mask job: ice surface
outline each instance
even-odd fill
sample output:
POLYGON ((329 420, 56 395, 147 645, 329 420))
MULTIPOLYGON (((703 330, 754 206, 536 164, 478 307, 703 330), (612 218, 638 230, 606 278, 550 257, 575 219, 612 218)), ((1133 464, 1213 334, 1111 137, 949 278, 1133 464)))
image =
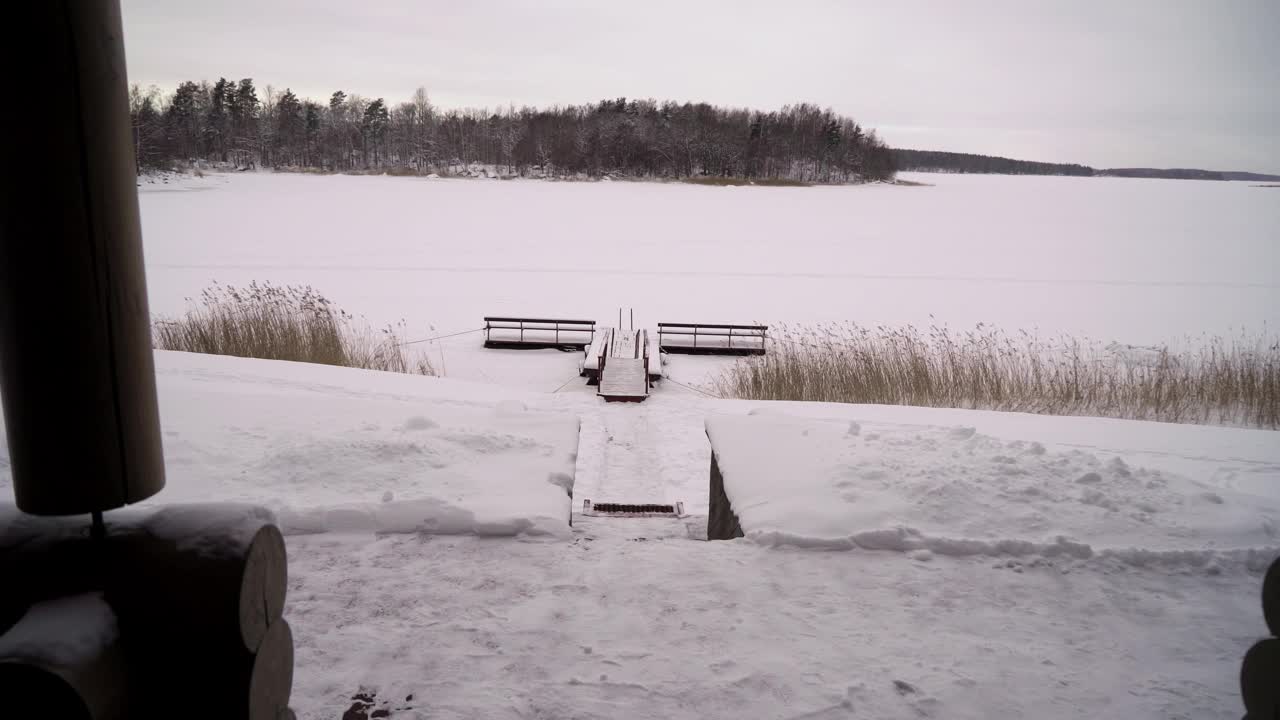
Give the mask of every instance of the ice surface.
MULTIPOLYGON (((1245 183, 930 174, 922 178, 934 187, 709 188, 681 184, 501 182, 242 173, 208 178, 202 192, 141 192, 150 305, 158 313, 179 314, 212 280, 243 285, 253 280, 311 285, 377 326, 405 319, 413 338, 424 338, 480 327, 484 315, 588 318, 612 325, 620 307, 635 309, 635 326, 655 329, 658 322, 776 322, 855 321, 864 325, 938 322, 965 329, 982 322, 1012 331, 1037 328, 1047 337, 1063 332, 1137 346, 1280 321, 1280 203, 1245 183), (207 217, 251 217, 231 233, 207 217)), ((549 392, 574 374, 580 354, 481 351, 477 333, 428 347, 433 360, 452 376, 549 392)))

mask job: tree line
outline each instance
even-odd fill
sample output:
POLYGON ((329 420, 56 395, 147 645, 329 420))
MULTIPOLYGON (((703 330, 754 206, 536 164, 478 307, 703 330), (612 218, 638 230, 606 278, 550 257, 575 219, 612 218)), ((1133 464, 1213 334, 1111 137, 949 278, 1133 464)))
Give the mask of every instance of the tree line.
POLYGON ((394 170, 447 173, 473 165, 496 168, 499 173, 527 176, 610 175, 663 178, 710 176, 836 183, 892 179, 896 169, 893 154, 875 134, 852 119, 804 102, 772 112, 719 107, 707 104, 618 98, 593 104, 532 108, 442 110, 434 106, 421 88, 408 100, 394 105, 337 90, 324 102, 301 98, 289 89, 257 88, 250 78, 212 83, 182 82, 172 93, 132 86, 130 102, 139 172, 199 160, 229 163, 238 167, 309 168, 327 171, 394 170))
POLYGON ((1085 165, 1038 162, 975 154, 905 149, 893 149, 891 152, 898 170, 909 171, 1028 175, 1049 175, 1202 180, 1240 180, 1261 181, 1280 180, 1280 176, 1244 172, 1178 168, 1169 169, 1153 168, 1095 168, 1085 165))
POLYGON ((904 171, 1005 174, 1048 175, 1091 176, 1097 172, 1091 167, 1075 164, 1063 164, 1027 161, 987 155, 905 149, 894 149, 892 152, 897 168, 904 171))

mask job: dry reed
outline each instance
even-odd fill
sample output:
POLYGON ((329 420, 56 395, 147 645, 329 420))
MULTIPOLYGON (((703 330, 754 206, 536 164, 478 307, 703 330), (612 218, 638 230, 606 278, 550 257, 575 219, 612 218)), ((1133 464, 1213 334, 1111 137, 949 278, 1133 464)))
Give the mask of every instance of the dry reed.
POLYGON ((1061 337, 1048 342, 1026 331, 1010 335, 981 324, 969 332, 955 332, 944 327, 868 328, 845 324, 774 329, 766 356, 741 361, 718 378, 715 386, 722 396, 761 400, 793 400, 989 409, 1060 415, 1089 415, 1122 418, 1280 428, 1280 345, 1270 336, 1242 334, 1236 338, 1204 337, 1172 347, 1134 347, 1061 337))
POLYGON ((153 345, 159 349, 313 363, 434 376, 434 369, 425 355, 411 356, 402 343, 403 322, 376 331, 358 322, 354 316, 336 307, 325 297, 310 287, 279 286, 255 282, 244 288, 216 284, 202 292, 200 300, 180 319, 157 319, 153 324, 153 345))

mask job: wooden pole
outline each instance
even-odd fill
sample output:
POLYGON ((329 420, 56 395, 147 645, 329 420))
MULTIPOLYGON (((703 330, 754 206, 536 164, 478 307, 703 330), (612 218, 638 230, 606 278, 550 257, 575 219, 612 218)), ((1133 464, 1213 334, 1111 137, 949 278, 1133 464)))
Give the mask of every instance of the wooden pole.
POLYGON ((7 168, 0 191, 0 383, 16 501, 23 511, 39 515, 72 515, 112 509, 150 497, 164 487, 164 478, 121 26, 118 0, 83 2, 52 0, 6 5, 7 26, 20 29, 27 42, 4 43, 5 66, 23 69, 12 74, 9 92, 41 110, 39 123, 19 113, 0 114, 0 131, 13 141, 0 144, 0 167, 7 168))

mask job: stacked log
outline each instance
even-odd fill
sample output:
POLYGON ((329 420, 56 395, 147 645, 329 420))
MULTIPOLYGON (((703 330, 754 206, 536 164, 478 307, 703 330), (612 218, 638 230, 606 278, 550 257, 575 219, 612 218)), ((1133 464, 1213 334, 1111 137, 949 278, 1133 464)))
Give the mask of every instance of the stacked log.
POLYGON ((14 626, 0 638, 0 690, 6 716, 64 718, 68 720, 103 720, 128 717, 125 699, 126 672, 119 637, 116 617, 99 592, 40 602, 32 606, 14 626))
MULTIPOLYGON (((0 534, 0 574, 15 591, 0 601, 0 642, 24 628, 33 609, 71 594, 98 592, 118 626, 117 644, 127 672, 123 680, 130 718, 277 718, 286 712, 292 685, 293 643, 289 624, 282 618, 287 584, 287 562, 283 539, 268 510, 244 505, 169 506, 153 512, 128 512, 109 518, 105 539, 89 539, 84 523, 52 518, 19 517, 0 534)), ((0 663, 36 667, 22 658, 0 655, 0 663)), ((85 717, 124 717, 92 714, 85 717)), ((48 632, 58 635, 56 623, 48 632)))
POLYGON ((1271 565, 1264 579, 1262 594, 1263 615, 1268 629, 1272 637, 1256 642, 1246 654, 1241 669, 1241 692, 1246 711, 1246 720, 1272 720, 1280 717, 1280 558, 1276 558, 1271 565))

